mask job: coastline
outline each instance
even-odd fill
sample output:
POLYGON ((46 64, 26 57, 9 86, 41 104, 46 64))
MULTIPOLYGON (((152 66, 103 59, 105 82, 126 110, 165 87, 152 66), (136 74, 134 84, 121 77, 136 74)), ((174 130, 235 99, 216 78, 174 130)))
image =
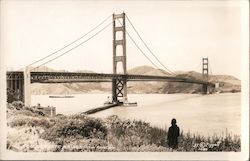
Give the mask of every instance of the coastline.
MULTIPOLYGON (((50 117, 45 115, 41 115, 41 111, 28 108, 17 102, 18 103, 8 104, 7 119, 8 130, 7 141, 7 149, 14 151, 31 152, 88 152, 92 151, 99 152, 166 152, 174 150, 168 147, 166 138, 167 132, 167 128, 160 128, 152 126, 146 122, 137 120, 121 119, 117 116, 111 116, 105 119, 100 119, 83 115, 73 115, 69 116, 59 115, 55 117, 50 117)), ((225 136, 221 135, 215 135, 206 137, 198 134, 187 133, 181 132, 179 139, 179 147, 173 151, 191 152, 198 151, 233 151, 238 152, 241 148, 240 136, 227 134, 225 136)))

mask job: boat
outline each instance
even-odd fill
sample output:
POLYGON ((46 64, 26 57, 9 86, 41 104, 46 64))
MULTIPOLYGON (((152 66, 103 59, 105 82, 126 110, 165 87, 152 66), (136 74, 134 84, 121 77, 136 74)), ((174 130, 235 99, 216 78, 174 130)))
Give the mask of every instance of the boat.
POLYGON ((74 96, 70 95, 59 95, 53 96, 54 95, 48 97, 51 98, 74 98, 74 96))

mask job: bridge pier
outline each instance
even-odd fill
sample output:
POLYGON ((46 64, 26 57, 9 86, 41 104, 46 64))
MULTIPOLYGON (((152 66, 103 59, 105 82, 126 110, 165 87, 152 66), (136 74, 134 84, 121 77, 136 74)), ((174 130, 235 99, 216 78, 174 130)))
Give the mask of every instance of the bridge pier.
POLYGON ((7 72, 7 95, 8 99, 7 100, 8 102, 17 101, 24 101, 24 83, 23 72, 19 71, 14 71, 16 72, 7 72))
POLYGON ((31 79, 30 68, 28 67, 26 67, 24 73, 24 103, 26 107, 30 107, 31 105, 31 90, 30 92, 31 86, 31 79))
POLYGON ((207 84, 203 84, 202 87, 203 94, 208 94, 209 90, 208 92, 208 85, 207 84))
POLYGON ((125 79, 113 79, 112 82, 112 103, 122 104, 126 104, 128 102, 127 97, 127 80, 125 79), (120 98, 122 99, 119 99, 120 98))
POLYGON ((128 104, 127 91, 127 80, 126 79, 122 80, 124 81, 123 87, 124 85, 124 92, 123 90, 124 94, 123 99, 123 104, 126 105, 128 104))
POLYGON ((20 101, 24 102, 25 106, 31 106, 31 94, 30 90, 31 86, 31 79, 30 70, 27 66, 24 71, 25 72, 20 71, 12 72, 7 72, 7 92, 8 102, 16 101, 20 101))
MULTIPOLYGON (((209 78, 208 69, 208 58, 202 58, 202 79, 204 82, 208 82, 208 76, 209 78)), ((202 86, 203 90, 203 94, 208 94, 209 93, 208 88, 208 84, 203 84, 203 88, 202 86)))

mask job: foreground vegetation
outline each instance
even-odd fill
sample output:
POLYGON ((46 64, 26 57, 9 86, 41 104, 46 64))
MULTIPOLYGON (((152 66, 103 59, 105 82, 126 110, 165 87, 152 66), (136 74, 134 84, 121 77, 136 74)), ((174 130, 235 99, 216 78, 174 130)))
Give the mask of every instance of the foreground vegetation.
MULTIPOLYGON (((117 152, 153 152, 174 151, 168 147, 166 138, 167 134, 167 130, 162 128, 154 127, 144 121, 130 120, 123 120, 115 116, 111 116, 105 119, 100 119, 78 114, 69 116, 59 115, 52 117, 47 116, 42 112, 33 108, 28 108, 23 106, 22 102, 13 102, 12 104, 8 104, 7 115, 8 134, 7 143, 7 148, 16 151, 50 151, 57 152, 61 151, 68 152, 96 151, 101 152, 108 152, 112 151, 117 152)), ((240 137, 227 134, 226 136, 219 136, 215 135, 210 137, 198 136, 193 134, 181 132, 181 136, 179 138, 179 145, 177 151, 240 151, 240 137)))

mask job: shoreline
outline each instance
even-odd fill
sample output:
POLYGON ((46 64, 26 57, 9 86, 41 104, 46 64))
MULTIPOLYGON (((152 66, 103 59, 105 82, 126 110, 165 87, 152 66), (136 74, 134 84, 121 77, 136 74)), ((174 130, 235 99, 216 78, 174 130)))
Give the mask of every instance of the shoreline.
MULTIPOLYGON (((45 114, 42 114, 40 110, 25 107, 19 102, 8 105, 7 120, 7 129, 8 133, 7 138, 7 149, 14 151, 31 152, 88 152, 92 151, 97 152, 167 152, 174 151, 168 147, 166 138, 168 127, 159 128, 154 126, 147 122, 138 120, 124 119, 114 115, 103 119, 91 117, 84 115, 74 115, 68 116, 62 115, 58 115, 54 117, 50 117, 45 114)), ((240 151, 241 145, 241 136, 226 134, 225 136, 219 135, 204 136, 198 133, 184 132, 181 129, 180 133, 178 148, 176 151, 184 152, 207 151, 240 151)))

